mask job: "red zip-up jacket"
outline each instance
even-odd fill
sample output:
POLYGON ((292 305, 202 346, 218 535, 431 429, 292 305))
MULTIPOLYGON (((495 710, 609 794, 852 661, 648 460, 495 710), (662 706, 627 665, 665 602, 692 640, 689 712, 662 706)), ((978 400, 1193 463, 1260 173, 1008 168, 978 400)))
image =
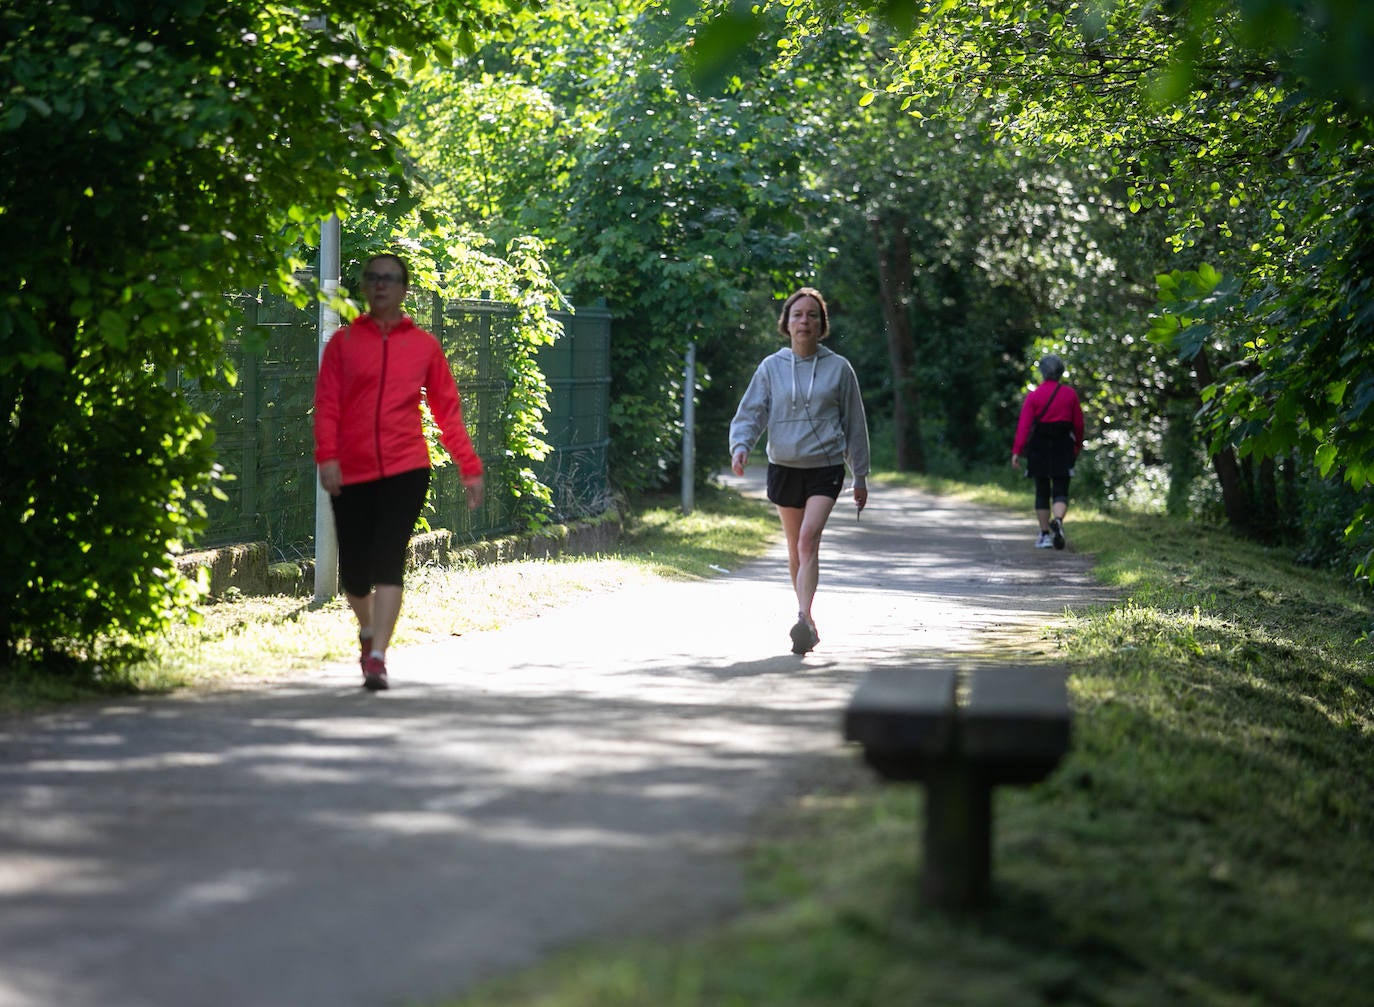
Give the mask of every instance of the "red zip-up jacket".
POLYGON ((405 316, 385 335, 372 317, 365 313, 330 337, 323 353, 315 391, 315 461, 319 464, 338 459, 344 484, 364 482, 430 466, 420 407, 422 393, 441 432, 441 442, 466 478, 482 474, 483 466, 464 425, 458 390, 439 340, 405 316))
POLYGON ((1037 418, 1043 423, 1066 422, 1071 424, 1074 435, 1074 452, 1076 457, 1082 449, 1085 431, 1084 417, 1079 398, 1075 390, 1068 385, 1046 380, 1041 383, 1026 396, 1021 411, 1012 450, 1012 454, 1024 456, 1031 436, 1033 426, 1037 418))

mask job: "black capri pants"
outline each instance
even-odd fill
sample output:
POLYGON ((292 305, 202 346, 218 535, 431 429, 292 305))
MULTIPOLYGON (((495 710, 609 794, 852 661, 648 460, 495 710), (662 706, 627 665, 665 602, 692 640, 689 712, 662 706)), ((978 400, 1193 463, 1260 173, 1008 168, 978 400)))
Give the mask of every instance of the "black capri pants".
POLYGON ((338 543, 340 580, 345 591, 356 597, 366 597, 377 584, 402 586, 409 542, 425 501, 431 477, 430 468, 421 468, 370 481, 345 485, 338 496, 331 497, 338 543))
POLYGON ((1052 500, 1068 503, 1070 476, 1052 476, 1041 476, 1035 478, 1035 509, 1040 510, 1050 510, 1052 500))

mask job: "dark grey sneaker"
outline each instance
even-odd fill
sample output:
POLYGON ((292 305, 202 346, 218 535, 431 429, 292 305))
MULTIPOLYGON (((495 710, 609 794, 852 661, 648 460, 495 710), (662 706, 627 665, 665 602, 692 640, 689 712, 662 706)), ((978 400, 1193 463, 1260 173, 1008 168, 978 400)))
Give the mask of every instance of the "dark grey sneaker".
POLYGON ((808 625, 803 619, 799 619, 789 632, 792 643, 792 654, 803 655, 812 650, 819 641, 819 637, 814 628, 808 625))
POLYGON ((1052 538, 1053 548, 1057 550, 1063 550, 1066 544, 1066 540, 1063 529, 1062 522, 1058 517, 1050 519, 1050 531, 1052 538))

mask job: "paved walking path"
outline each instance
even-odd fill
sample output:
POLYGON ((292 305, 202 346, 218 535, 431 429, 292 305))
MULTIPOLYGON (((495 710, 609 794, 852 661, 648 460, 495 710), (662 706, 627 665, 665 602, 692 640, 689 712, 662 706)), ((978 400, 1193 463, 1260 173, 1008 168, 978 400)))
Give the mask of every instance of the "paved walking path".
POLYGON ((369 1007, 434 1001, 582 939, 664 932, 721 918, 738 904, 740 846, 757 814, 785 798, 840 742, 839 713, 864 669, 1013 644, 1037 658, 1036 628, 1065 609, 1104 600, 1081 555, 1032 549, 1034 521, 878 485, 860 523, 844 496, 826 533, 816 617, 822 645, 805 659, 790 655, 787 631, 795 614, 780 541, 767 558, 708 582, 666 584, 590 598, 503 630, 392 652, 392 691, 374 696, 358 689, 356 666, 342 662, 310 678, 225 692, 113 702, 0 725, 0 1007, 369 1007))

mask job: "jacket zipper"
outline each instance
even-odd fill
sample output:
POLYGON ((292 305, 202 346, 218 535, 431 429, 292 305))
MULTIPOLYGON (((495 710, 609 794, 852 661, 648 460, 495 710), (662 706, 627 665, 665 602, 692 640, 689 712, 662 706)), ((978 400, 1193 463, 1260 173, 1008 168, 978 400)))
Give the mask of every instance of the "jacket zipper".
POLYGON ((381 336, 382 340, 382 358, 379 379, 376 412, 374 426, 375 444, 379 477, 383 479, 386 475, 382 448, 382 431, 383 403, 388 365, 389 333, 383 332, 381 336))

